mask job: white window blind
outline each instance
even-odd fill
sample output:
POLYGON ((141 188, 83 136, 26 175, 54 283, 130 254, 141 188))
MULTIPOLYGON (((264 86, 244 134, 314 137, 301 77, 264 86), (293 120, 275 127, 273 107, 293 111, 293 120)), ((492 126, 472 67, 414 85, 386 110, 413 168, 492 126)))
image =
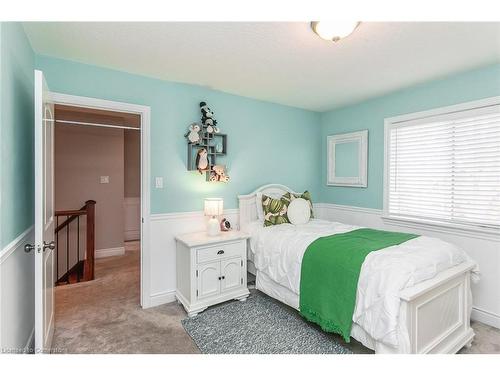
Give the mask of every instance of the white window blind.
POLYGON ((500 228, 500 105, 491 105, 484 107, 465 110, 393 124, 388 129, 388 163, 389 169, 387 177, 388 216, 423 219, 472 226, 500 228))

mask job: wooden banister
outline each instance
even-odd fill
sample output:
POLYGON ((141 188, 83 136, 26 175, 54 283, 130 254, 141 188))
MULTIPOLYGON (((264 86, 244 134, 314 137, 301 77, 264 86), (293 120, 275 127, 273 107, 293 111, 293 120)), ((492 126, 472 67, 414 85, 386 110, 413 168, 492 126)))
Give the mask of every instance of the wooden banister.
POLYGON ((86 214, 86 205, 79 210, 70 210, 56 211, 56 216, 65 216, 78 215, 82 215, 86 214))
POLYGON ((87 211, 87 229, 86 227, 87 236, 86 261, 84 267, 84 280, 94 280, 94 266, 95 244, 95 206, 96 202, 93 200, 86 201, 87 211))
MULTIPOLYGON (((66 220, 56 227, 55 231, 57 240, 57 243, 59 238, 58 234, 62 229, 66 228, 66 237, 67 249, 66 260, 69 261, 69 224, 78 218, 77 241, 77 253, 78 263, 70 269, 69 263, 67 263, 67 272, 61 279, 69 275, 78 264, 79 263, 83 262, 83 281, 94 280, 95 243, 95 207, 96 201, 92 200, 88 200, 83 207, 78 210, 63 210, 54 212, 56 217, 62 216, 66 216, 66 220), (79 224, 80 220, 80 216, 86 216, 86 245, 85 260, 80 262, 79 251, 79 234, 80 229, 79 224)), ((78 281, 80 281, 80 276, 78 276, 78 281)))
POLYGON ((56 217, 61 216, 70 216, 62 223, 56 227, 55 233, 57 233, 65 227, 67 226, 74 220, 79 216, 85 215, 87 213, 86 206, 84 206, 85 209, 76 210, 60 211, 56 211, 55 215, 56 217))

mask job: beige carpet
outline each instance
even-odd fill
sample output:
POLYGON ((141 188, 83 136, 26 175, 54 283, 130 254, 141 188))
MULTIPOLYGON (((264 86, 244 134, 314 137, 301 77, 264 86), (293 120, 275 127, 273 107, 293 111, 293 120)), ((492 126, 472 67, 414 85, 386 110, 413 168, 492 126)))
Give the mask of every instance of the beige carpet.
MULTIPOLYGON (((139 269, 140 255, 138 242, 127 242, 125 255, 100 259, 96 260, 96 277, 94 281, 56 288, 56 317, 53 349, 54 353, 199 353, 199 350, 183 328, 180 322, 185 316, 185 312, 176 302, 145 310, 139 306, 139 269)), ((462 353, 500 353, 500 330, 476 322, 472 324, 476 332, 476 337, 470 349, 462 349, 462 353)), ((353 340, 348 346, 354 353, 368 353, 372 352, 353 340)))
POLYGON ((140 283, 139 274, 140 254, 138 243, 126 242, 126 255, 97 259, 95 273, 97 278, 90 282, 70 285, 56 288, 56 318, 53 346, 54 352, 63 353, 199 353, 197 347, 185 331, 180 322, 185 316, 183 309, 175 303, 148 309, 142 309, 139 304, 140 300, 139 287, 140 283))

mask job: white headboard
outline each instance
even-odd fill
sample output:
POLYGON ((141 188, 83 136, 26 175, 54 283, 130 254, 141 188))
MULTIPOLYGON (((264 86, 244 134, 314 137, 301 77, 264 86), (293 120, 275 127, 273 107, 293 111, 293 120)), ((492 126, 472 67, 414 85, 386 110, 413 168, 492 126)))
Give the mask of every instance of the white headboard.
POLYGON ((260 192, 273 198, 279 198, 284 194, 288 192, 298 194, 289 188, 283 185, 277 184, 268 184, 260 187, 253 192, 247 195, 238 195, 239 205, 239 221, 240 229, 242 229, 249 223, 253 221, 257 220, 257 206, 256 195, 260 192))

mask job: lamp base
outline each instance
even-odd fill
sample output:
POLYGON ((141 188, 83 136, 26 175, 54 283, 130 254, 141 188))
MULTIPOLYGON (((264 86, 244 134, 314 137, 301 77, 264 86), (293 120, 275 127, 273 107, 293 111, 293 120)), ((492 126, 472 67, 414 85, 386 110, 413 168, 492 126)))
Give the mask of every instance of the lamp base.
POLYGON ((209 219, 207 226, 207 232, 208 236, 215 236, 219 235, 220 231, 220 226, 218 221, 217 218, 213 217, 209 219))

